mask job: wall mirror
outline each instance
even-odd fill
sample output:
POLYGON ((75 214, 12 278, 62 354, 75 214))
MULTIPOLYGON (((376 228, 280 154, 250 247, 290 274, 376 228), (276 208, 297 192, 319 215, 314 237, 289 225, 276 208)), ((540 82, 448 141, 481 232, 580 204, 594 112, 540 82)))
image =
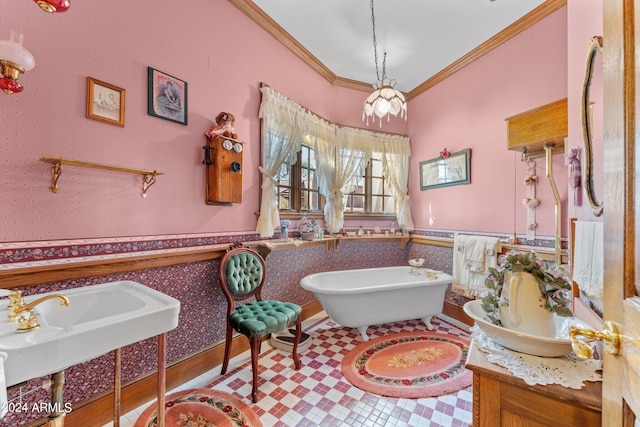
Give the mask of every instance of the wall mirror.
POLYGON ((584 171, 583 180, 584 192, 593 214, 600 217, 603 212, 603 203, 598 201, 596 194, 602 189, 604 172, 602 155, 603 149, 603 139, 604 135, 603 124, 603 60, 602 56, 603 40, 601 36, 591 37, 588 46, 586 64, 581 97, 581 127, 584 146, 584 171))
POLYGON ((470 171, 470 165, 471 149, 466 149, 453 153, 448 153, 445 148, 446 156, 441 156, 433 159, 420 162, 419 166, 420 174, 420 189, 423 190, 440 187, 463 184, 468 184, 471 182, 470 171))

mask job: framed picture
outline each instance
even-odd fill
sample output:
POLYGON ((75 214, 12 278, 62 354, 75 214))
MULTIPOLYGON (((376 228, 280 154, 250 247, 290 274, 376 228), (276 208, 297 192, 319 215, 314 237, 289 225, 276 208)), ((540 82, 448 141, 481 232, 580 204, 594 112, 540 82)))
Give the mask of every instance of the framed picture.
POLYGON ((172 76, 152 68, 148 66, 148 114, 154 116, 182 124, 187 126, 187 82, 183 81, 172 76))
POLYGON ((425 190, 433 188, 470 183, 470 165, 471 149, 467 149, 453 153, 449 153, 446 150, 437 158, 420 162, 419 166, 420 176, 420 189, 425 190))
POLYGON ((87 77, 87 111, 86 113, 88 118, 119 126, 125 127, 125 89, 100 81, 91 77, 87 77))

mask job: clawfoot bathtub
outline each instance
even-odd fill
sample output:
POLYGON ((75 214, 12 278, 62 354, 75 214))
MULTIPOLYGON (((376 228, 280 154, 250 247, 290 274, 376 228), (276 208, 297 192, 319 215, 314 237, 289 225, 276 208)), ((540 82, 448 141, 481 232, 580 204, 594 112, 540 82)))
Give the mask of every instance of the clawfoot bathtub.
POLYGON ((433 327, 430 322, 432 317, 442 312, 447 285, 452 282, 452 277, 446 273, 421 270, 421 275, 411 275, 409 266, 362 269, 316 273, 304 277, 300 283, 304 289, 312 291, 331 319, 343 326, 357 328, 363 340, 368 342, 369 338, 366 333, 368 326, 418 318, 422 319, 430 331, 433 327), (425 272, 432 272, 428 278, 425 272))

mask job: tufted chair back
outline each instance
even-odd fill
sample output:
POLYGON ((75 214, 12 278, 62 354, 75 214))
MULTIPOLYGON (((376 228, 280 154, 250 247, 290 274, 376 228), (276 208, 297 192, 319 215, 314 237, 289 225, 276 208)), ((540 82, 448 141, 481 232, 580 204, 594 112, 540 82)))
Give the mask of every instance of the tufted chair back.
POLYGON ((249 249, 244 249, 231 254, 227 260, 225 273, 228 289, 235 297, 246 296, 250 296, 254 292, 259 292, 265 277, 264 271, 265 271, 264 261, 260 256, 249 249))

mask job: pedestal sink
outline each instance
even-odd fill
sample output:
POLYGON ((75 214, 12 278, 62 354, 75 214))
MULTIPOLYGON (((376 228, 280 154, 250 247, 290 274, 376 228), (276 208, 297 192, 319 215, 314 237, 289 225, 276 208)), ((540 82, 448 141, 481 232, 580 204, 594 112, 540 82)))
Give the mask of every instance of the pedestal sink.
POLYGON ((62 371, 69 367, 95 358, 118 348, 164 333, 177 327, 180 304, 178 300, 134 281, 120 281, 55 292, 24 297, 26 303, 49 294, 62 294, 69 298, 69 306, 62 308, 57 300, 48 300, 36 306, 35 313, 41 326, 33 332, 16 333, 17 324, 0 318, 0 358, 4 359, 6 385, 10 386, 31 379, 62 371))

